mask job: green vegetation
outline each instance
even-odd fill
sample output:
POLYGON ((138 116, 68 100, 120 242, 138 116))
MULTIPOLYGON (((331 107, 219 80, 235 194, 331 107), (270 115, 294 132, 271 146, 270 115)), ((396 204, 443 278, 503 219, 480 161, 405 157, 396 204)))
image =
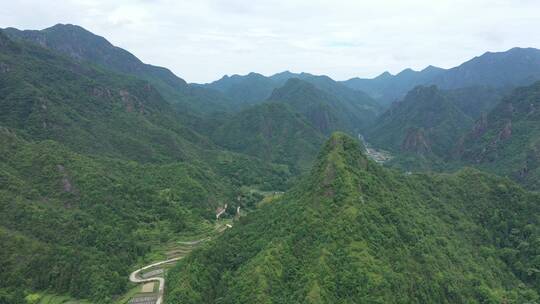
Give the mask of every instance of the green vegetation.
POLYGON ((219 149, 208 139, 181 123, 181 118, 153 86, 143 80, 114 73, 101 67, 75 61, 35 45, 12 41, 0 31, 0 218, 0 261, 0 303, 17 303, 29 295, 41 292, 87 299, 100 303, 109 303, 128 289, 128 274, 153 248, 180 236, 200 232, 213 219, 215 208, 233 199, 242 198, 241 186, 247 185, 263 190, 285 189, 291 174, 286 166, 264 162, 256 158, 219 149))
POLYGON ((324 136, 313 127, 300 114, 293 112, 291 108, 285 104, 268 102, 252 106, 233 116, 217 129, 212 137, 216 143, 232 150, 255 156, 270 162, 287 164, 295 172, 304 171, 310 168, 320 147, 324 141, 324 136))
POLYGON ((462 160, 472 163, 479 167, 501 175, 509 176, 533 189, 540 189, 540 81, 530 86, 516 89, 500 103, 486 116, 478 120, 473 130, 467 134, 459 149, 462 160))
MULTIPOLYGON (((529 85, 536 81, 540 80, 540 50, 532 48, 513 48, 504 52, 489 52, 465 62, 458 66, 450 69, 445 69, 429 66, 422 71, 404 70, 395 76, 387 72, 373 79, 367 79, 353 78, 342 83, 350 88, 363 91, 384 104, 388 104, 400 100, 413 88, 420 85, 426 86, 435 85, 444 90, 459 90, 471 88, 490 94, 490 91, 505 91, 520 86, 529 85)), ((473 108, 485 103, 481 100, 476 100, 473 108)))
POLYGON ((169 274, 168 303, 175 303, 478 303, 532 303, 539 300, 540 282, 537 271, 540 229, 540 196, 522 189, 511 181, 468 169, 449 175, 418 174, 408 175, 385 169, 364 157, 356 141, 343 134, 334 134, 324 147, 311 174, 276 202, 262 205, 260 209, 243 218, 220 238, 197 251, 177 265, 169 274))
MULTIPOLYGON (((296 112, 306 114, 306 107, 325 105, 313 111, 322 111, 319 116, 324 115, 328 116, 337 115, 337 119, 346 119, 340 127, 346 127, 348 131, 353 131, 358 128, 362 128, 370 124, 383 108, 365 93, 351 89, 333 80, 327 76, 318 76, 307 73, 297 74, 286 71, 268 77, 255 73, 242 76, 238 75, 226 76, 219 80, 202 86, 205 88, 217 90, 229 97, 233 106, 239 109, 251 104, 260 103, 267 100, 288 102, 296 112)), ((316 122, 311 118, 318 118, 311 115, 307 117, 312 123, 316 122)), ((324 130, 325 134, 330 135, 329 130, 324 130)))
POLYGON ((462 112, 444 93, 438 90, 434 85, 430 87, 417 87, 408 93, 404 100, 395 104, 377 120, 373 127, 368 130, 366 137, 369 143, 377 147, 381 147, 395 153, 410 154, 426 157, 437 157, 446 158, 462 134, 468 131, 473 124, 473 120, 462 112))
POLYGON ((227 77, 208 85, 190 85, 166 69, 144 64, 132 54, 77 26, 59 25, 42 31, 0 30, 0 248, 0 303, 122 303, 138 292, 128 281, 128 274, 137 267, 168 257, 184 256, 197 246, 180 243, 223 232, 225 225, 235 221, 233 228, 198 248, 167 273, 168 303, 532 303, 540 302, 540 197, 505 179, 467 168, 452 174, 405 174, 382 167, 364 157, 358 142, 343 133, 334 133, 316 158, 325 137, 337 130, 352 134, 365 133, 369 143, 398 155, 389 164, 403 168, 441 171, 458 169, 467 163, 517 180, 533 189, 540 189, 540 83, 516 90, 491 111, 505 89, 540 77, 536 50, 514 49, 504 54, 486 54, 449 71, 430 67, 421 72, 407 70, 394 77, 383 73, 369 92, 379 98, 401 98, 409 86, 432 82, 443 88, 417 87, 377 119, 382 107, 369 96, 323 76, 285 72, 268 77, 257 74, 227 77), (215 209, 228 204, 219 228, 215 226, 215 209), (302 177, 289 192, 282 193, 312 166, 311 174, 302 177))
POLYGON ((54 142, 28 143, 3 132, 1 136, 2 148, 2 180, 0 213, 4 219, 0 231, 3 247, 1 258, 4 264, 1 281, 8 286, 23 286, 37 290, 49 290, 59 293, 67 293, 80 298, 90 298, 105 302, 113 295, 124 291, 130 266, 150 250, 150 244, 156 241, 163 242, 184 231, 196 230, 202 221, 213 218, 213 206, 233 196, 232 187, 213 173, 185 163, 174 163, 163 165, 146 165, 110 159, 81 156, 54 142))
POLYGON ((279 87, 280 84, 269 78, 257 73, 249 73, 248 75, 242 76, 238 75, 228 76, 226 75, 219 80, 209 84, 204 85, 204 87, 221 92, 227 96, 235 108, 240 108, 243 106, 262 102, 267 99, 275 88, 279 87))
MULTIPOLYGON (((105 39, 90 32, 79 26, 68 24, 59 24, 43 30, 27 30, 21 31, 14 28, 8 28, 3 31, 14 39, 32 42, 65 55, 78 61, 84 61, 105 67, 110 70, 123 74, 131 75, 148 82, 160 92, 163 97, 184 112, 203 114, 211 113, 215 111, 225 111, 230 109, 228 105, 231 101, 215 90, 210 90, 190 85, 167 69, 143 63, 132 54, 125 50, 114 46, 105 39)), ((190 115, 185 115, 182 119, 191 120, 198 120, 190 115)))
POLYGON ((337 94, 331 94, 328 90, 320 89, 315 85, 309 82, 295 78, 291 78, 283 86, 275 90, 269 98, 269 100, 288 104, 293 110, 301 114, 320 132, 327 135, 334 131, 345 131, 354 134, 364 129, 373 122, 380 110, 379 106, 365 94, 353 91, 353 96, 341 97, 337 94))
POLYGON ((74 62, 34 45, 15 43, 2 34, 0 38, 6 45, 0 48, 0 59, 3 71, 0 75, 0 118, 3 126, 16 129, 29 138, 40 140, 49 139, 61 142, 75 151, 143 161, 190 160, 201 151, 196 146, 210 147, 204 138, 179 123, 179 118, 171 107, 151 85, 138 79, 114 74, 100 68, 74 62))

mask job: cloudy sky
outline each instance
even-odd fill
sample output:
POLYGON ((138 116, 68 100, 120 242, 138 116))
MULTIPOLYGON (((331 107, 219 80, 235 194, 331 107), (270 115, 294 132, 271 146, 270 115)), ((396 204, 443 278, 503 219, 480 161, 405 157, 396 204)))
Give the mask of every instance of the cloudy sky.
POLYGON ((209 82, 227 74, 244 74, 254 71, 267 75, 286 70, 328 75, 339 80, 355 77, 373 77, 386 70, 396 73, 408 67, 418 70, 430 64, 448 68, 488 51, 503 51, 515 46, 540 48, 540 36, 536 33, 540 26, 540 1, 534 0, 282 0, 60 0, 51 1, 29 0, 3 2, 0 14, 0 27, 16 27, 22 29, 42 29, 58 23, 70 23, 80 25, 93 32, 106 38, 114 44, 128 50, 145 62, 167 67, 189 82, 209 82))

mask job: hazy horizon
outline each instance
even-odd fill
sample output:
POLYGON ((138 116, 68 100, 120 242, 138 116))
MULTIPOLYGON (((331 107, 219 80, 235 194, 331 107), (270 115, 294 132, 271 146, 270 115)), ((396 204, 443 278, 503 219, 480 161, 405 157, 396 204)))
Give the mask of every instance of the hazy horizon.
POLYGON ((315 3, 306 0, 286 1, 259 1, 255 3, 237 0, 228 1, 204 0, 192 4, 185 1, 159 0, 117 1, 113 2, 78 0, 43 3, 33 0, 6 3, 0 15, 0 27, 15 27, 21 29, 43 29, 59 23, 67 23, 79 25, 96 34, 104 37, 113 44, 129 51, 146 63, 166 67, 189 82, 204 83, 219 79, 225 75, 246 74, 253 72, 270 75, 284 71, 301 72, 327 75, 337 80, 344 80, 355 77, 372 78, 386 71, 394 75, 407 68, 419 71, 430 65, 449 69, 484 53, 505 51, 514 47, 540 47, 540 37, 530 35, 530 29, 540 27, 540 19, 535 15, 540 9, 540 3, 528 0, 508 1, 438 1, 436 5, 427 0, 404 1, 319 1, 315 3))

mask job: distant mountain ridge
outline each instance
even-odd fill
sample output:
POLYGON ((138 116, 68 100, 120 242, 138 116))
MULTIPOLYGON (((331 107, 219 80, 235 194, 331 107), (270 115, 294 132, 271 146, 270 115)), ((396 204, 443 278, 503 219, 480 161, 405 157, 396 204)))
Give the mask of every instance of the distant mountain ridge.
POLYGON ((349 88, 327 76, 319 76, 306 73, 294 73, 286 71, 268 77, 253 72, 243 76, 239 75, 225 76, 219 80, 208 84, 204 84, 199 86, 220 91, 235 103, 236 107, 240 109, 248 105, 260 103, 267 100, 287 103, 296 111, 302 114, 321 132, 328 135, 330 132, 339 130, 353 133, 365 128, 373 122, 375 117, 382 113, 383 107, 365 93, 349 88), (314 105, 319 109, 307 108, 314 105))
POLYGON ((414 71, 411 69, 407 69, 395 75, 385 72, 378 76, 372 79, 354 78, 340 82, 349 87, 366 92, 371 96, 382 101, 386 104, 391 103, 400 99, 404 96, 406 92, 418 85, 425 84, 435 77, 443 73, 444 69, 432 66, 430 66, 420 71, 414 71))
POLYGON ((293 73, 289 71, 285 71, 270 76, 266 76, 253 72, 246 75, 240 75, 224 76, 220 79, 211 83, 197 85, 203 87, 217 90, 223 93, 238 103, 249 104, 261 102, 269 98, 273 90, 283 86, 289 80, 295 78, 311 83, 319 89, 335 96, 341 99, 352 99, 358 102, 372 102, 371 97, 363 92, 351 89, 325 75, 315 75, 308 73, 293 73))
POLYGON ((171 86, 180 88, 187 89, 187 83, 181 78, 175 75, 168 69, 144 63, 128 51, 113 45, 103 37, 94 34, 80 26, 68 24, 58 24, 43 30, 26 30, 22 31, 15 28, 7 28, 3 31, 10 36, 16 38, 34 42, 46 48, 52 49, 68 55, 77 60, 83 60, 93 62, 127 74, 134 74, 145 77, 152 75, 171 86))
POLYGON ((347 86, 354 89, 361 90, 386 103, 391 103, 404 97, 406 92, 418 85, 436 85, 442 89, 455 89, 476 86, 488 86, 494 88, 510 89, 519 86, 530 84, 540 79, 540 50, 533 48, 513 48, 504 52, 487 52, 480 56, 471 59, 454 68, 444 69, 430 66, 421 71, 414 71, 408 68, 394 76, 386 72, 375 78, 369 79, 354 78, 341 82, 347 86))

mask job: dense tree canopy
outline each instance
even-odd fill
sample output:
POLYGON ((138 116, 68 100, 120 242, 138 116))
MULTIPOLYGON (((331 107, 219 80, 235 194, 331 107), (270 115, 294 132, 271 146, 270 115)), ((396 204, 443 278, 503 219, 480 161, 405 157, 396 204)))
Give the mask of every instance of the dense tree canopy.
POLYGON ((537 269, 540 230, 538 212, 540 196, 527 192, 508 180, 494 177, 469 168, 452 175, 413 174, 407 175, 382 168, 366 158, 355 141, 344 134, 334 134, 326 144, 311 174, 278 202, 266 205, 246 218, 222 237, 180 263, 169 277, 171 284, 167 300, 172 303, 389 303, 521 303, 538 300, 539 284, 537 269))

